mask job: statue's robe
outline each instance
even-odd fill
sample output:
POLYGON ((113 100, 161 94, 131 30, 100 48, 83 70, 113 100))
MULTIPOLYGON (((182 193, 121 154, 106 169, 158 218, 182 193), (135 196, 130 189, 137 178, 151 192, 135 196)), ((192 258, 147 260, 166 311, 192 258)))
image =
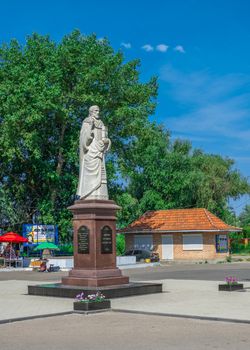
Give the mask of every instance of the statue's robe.
POLYGON ((105 134, 105 127, 102 121, 89 116, 83 122, 80 135, 80 163, 79 178, 77 194, 82 199, 108 199, 107 184, 105 164, 104 153, 107 149, 102 140, 105 134))

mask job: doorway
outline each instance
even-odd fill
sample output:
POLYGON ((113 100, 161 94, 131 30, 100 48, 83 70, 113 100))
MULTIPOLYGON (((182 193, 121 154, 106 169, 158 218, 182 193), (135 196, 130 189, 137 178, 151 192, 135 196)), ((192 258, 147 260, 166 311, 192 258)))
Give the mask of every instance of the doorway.
POLYGON ((165 260, 173 260, 173 236, 171 235, 162 235, 162 259, 165 260))

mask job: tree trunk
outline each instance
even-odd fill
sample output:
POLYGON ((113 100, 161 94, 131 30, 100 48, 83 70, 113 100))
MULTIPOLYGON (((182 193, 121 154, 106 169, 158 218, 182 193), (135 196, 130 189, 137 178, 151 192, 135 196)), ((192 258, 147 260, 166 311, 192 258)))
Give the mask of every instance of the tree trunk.
MULTIPOLYGON (((60 177, 62 173, 62 169, 64 164, 63 151, 63 144, 66 127, 66 125, 65 123, 62 127, 59 142, 59 150, 58 154, 57 159, 58 160, 56 170, 56 174, 60 177)), ((57 195, 57 189, 54 185, 51 194, 51 198, 52 208, 54 208, 57 195)))

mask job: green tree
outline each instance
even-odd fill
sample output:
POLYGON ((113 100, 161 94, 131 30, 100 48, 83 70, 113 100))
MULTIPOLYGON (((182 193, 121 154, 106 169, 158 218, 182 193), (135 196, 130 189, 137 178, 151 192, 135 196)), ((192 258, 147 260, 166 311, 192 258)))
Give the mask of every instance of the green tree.
MULTIPOLYGON (((179 140, 172 142, 168 132, 158 125, 151 124, 151 127, 143 130, 140 136, 140 142, 135 142, 135 148, 136 152, 129 159, 128 169, 130 169, 127 190, 134 202, 138 202, 137 208, 132 209, 137 216, 148 210, 166 209, 175 208, 183 208, 204 207, 216 214, 223 219, 230 223, 235 224, 235 216, 230 209, 228 205, 229 198, 237 198, 241 195, 248 192, 250 188, 246 178, 243 177, 238 171, 234 169, 234 161, 217 155, 207 154, 200 150, 192 149, 190 142, 179 140)), ((124 226, 133 219, 133 215, 128 219, 127 214, 132 207, 126 208, 126 203, 118 197, 117 200, 124 207, 124 226)))
POLYGON ((250 205, 246 205, 243 209, 240 215, 239 216, 239 224, 242 228, 243 226, 243 236, 246 238, 250 238, 250 205))
POLYGON ((154 111, 157 86, 155 77, 146 83, 139 82, 139 61, 135 60, 125 63, 121 52, 114 52, 107 40, 97 40, 96 35, 82 36, 77 30, 57 44, 48 37, 35 34, 27 38, 26 44, 22 46, 14 40, 8 45, 3 45, 0 50, 0 187, 7 198, 11 198, 11 208, 6 216, 10 223, 11 213, 16 207, 18 215, 14 221, 30 221, 33 214, 37 209, 41 212, 43 223, 59 223, 61 236, 66 237, 71 226, 69 213, 67 207, 73 201, 78 179, 78 144, 81 122, 87 115, 89 106, 97 103, 100 107, 105 125, 110 126, 109 133, 113 143, 112 152, 107 159, 107 166, 111 195, 117 191, 117 174, 122 173, 122 165, 130 155, 133 139, 148 122, 148 116, 154 111))
POLYGON ((239 216, 240 225, 245 226, 250 226, 250 205, 246 205, 239 216))

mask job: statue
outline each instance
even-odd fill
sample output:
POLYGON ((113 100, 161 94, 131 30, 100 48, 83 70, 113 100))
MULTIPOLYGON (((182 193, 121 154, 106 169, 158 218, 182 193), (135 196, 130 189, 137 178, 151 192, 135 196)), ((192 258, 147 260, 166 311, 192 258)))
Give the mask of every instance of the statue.
POLYGON ((80 163, 79 178, 77 194, 82 199, 104 199, 108 200, 107 180, 105 164, 105 153, 110 149, 111 143, 110 139, 108 139, 107 130, 99 116, 99 106, 91 106, 89 109, 89 116, 83 120, 80 136, 80 163))

